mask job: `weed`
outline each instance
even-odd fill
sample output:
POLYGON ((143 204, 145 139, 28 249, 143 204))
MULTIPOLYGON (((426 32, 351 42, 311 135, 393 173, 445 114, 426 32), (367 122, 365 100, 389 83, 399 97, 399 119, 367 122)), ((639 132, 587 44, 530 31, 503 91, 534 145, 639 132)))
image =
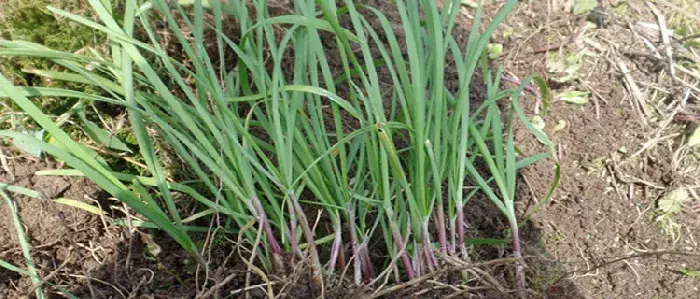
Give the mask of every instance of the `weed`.
MULTIPOLYGON (((270 16, 265 1, 214 1, 207 2, 215 24, 204 23, 205 8, 200 0, 192 3, 192 17, 175 1, 125 2, 123 19, 100 0, 89 1, 99 21, 51 7, 49 11, 108 35, 111 57, 103 58, 53 50, 36 43, 9 41, 0 43, 0 56, 37 56, 50 59, 67 71, 47 74, 54 79, 91 85, 102 90, 102 95, 64 89, 16 86, 0 75, 0 90, 52 136, 51 144, 18 132, 4 131, 0 134, 43 150, 76 169, 55 172, 86 176, 147 219, 147 224, 164 230, 207 268, 198 247, 190 237, 187 221, 212 215, 226 219, 221 225, 256 244, 263 242, 257 258, 267 268, 304 259, 310 262, 313 281, 321 286, 323 269, 332 272, 352 261, 354 283, 358 284, 399 272, 410 279, 440 268, 435 252, 467 259, 464 211, 475 192, 483 192, 508 221, 515 258, 520 258, 519 222, 514 211, 517 170, 548 158, 556 160, 553 147, 546 135, 533 126, 517 102, 529 79, 515 89, 501 89, 502 71, 489 69, 486 48, 490 36, 518 1, 508 0, 483 33, 478 33, 483 18, 478 8, 466 46, 459 45, 452 35, 461 1, 451 1, 441 12, 434 1, 396 1, 404 36, 399 39, 387 17, 372 7, 327 0, 296 0, 291 15, 270 16), (36 96, 70 97, 124 106, 149 177, 115 172, 91 149, 77 143, 27 98, 36 96), (167 144, 195 175, 194 183, 168 182, 163 162, 156 153, 156 136, 167 144), (513 129, 518 120, 546 146, 546 152, 523 158, 516 150, 513 129), (185 55, 184 61, 171 59, 152 25, 155 17, 164 20, 185 55), (200 205, 195 215, 182 215, 170 191, 184 192, 200 205), (471 108, 471 82, 479 70, 487 90, 485 102, 471 108), (383 241, 384 266, 378 274, 370 261, 369 243, 373 240, 383 241), (222 34, 222 14, 234 16, 241 28, 237 42, 222 34), (310 210, 321 210, 330 230, 326 236, 319 237, 310 210), (460 84, 454 91, 445 87, 447 63, 454 64, 460 84), (475 181, 479 188, 465 193, 465 181, 475 181), (133 38, 137 23, 148 41, 133 38), (338 56, 342 66, 334 69, 329 62, 331 55, 338 56), (205 30, 218 32, 214 41, 204 39, 205 30), (236 63, 227 66, 224 57, 233 51, 236 63), (329 259, 322 264, 319 250, 330 251, 329 259), (324 48, 325 43, 337 43, 336 54, 324 48), (351 259, 344 255, 345 244, 351 249, 351 259), (498 102, 505 102, 507 109, 500 110, 498 102)), ((93 140, 123 152, 126 148, 93 131, 93 140)), ((519 288, 526 287, 522 261, 515 265, 519 288)), ((551 198, 550 190, 535 210, 551 198)), ((552 190, 559 180, 558 163, 552 190)))

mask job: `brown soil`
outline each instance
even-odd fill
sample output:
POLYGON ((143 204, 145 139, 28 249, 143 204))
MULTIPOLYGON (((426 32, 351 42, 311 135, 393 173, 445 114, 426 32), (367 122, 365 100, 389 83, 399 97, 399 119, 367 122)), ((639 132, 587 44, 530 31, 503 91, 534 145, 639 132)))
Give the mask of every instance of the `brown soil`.
MULTIPOLYGON (((624 23, 637 21, 625 19, 608 9, 612 16, 608 28, 591 29, 582 36, 600 45, 603 49, 595 49, 588 43, 574 43, 561 48, 579 52, 584 46, 599 55, 600 59, 591 58, 585 60, 582 80, 562 86, 551 85, 553 94, 571 89, 594 92, 596 99, 582 106, 558 101, 552 103, 549 113, 543 116, 547 124, 546 131, 557 147, 562 169, 562 179, 551 203, 534 218, 533 225, 541 230, 540 244, 530 244, 532 248, 541 247, 563 266, 566 274, 586 298, 696 298, 699 293, 697 278, 685 276, 681 269, 700 269, 700 250, 696 242, 700 237, 700 221, 692 210, 695 202, 673 218, 681 227, 677 239, 661 234, 656 218, 657 200, 677 188, 690 183, 697 173, 688 172, 674 161, 673 153, 681 144, 680 138, 657 144, 639 156, 632 157, 658 128, 652 119, 646 128, 632 106, 634 99, 625 87, 623 75, 615 65, 616 58, 623 60, 638 83, 657 84, 671 90, 668 101, 683 97, 683 89, 658 79, 659 73, 665 68, 642 57, 623 57, 616 50, 645 48, 624 23), (565 129, 553 129, 560 120, 566 123, 565 129)), ((504 68, 523 78, 531 73, 546 75, 546 54, 531 52, 549 45, 555 45, 573 35, 579 20, 567 12, 547 12, 546 6, 521 5, 508 22, 516 34, 508 39, 498 41, 505 43, 503 62, 504 68)), ((552 164, 538 164, 521 173, 536 196, 541 199, 552 179, 552 164)), ((541 283, 551 298, 572 298, 568 295, 559 297, 560 288, 547 286, 558 276, 553 272, 530 275, 532 288, 541 283)), ((531 154, 542 148, 522 131, 521 144, 531 154)), ((647 12, 638 18, 655 23, 654 15, 647 12)), ((523 195, 521 204, 527 205, 532 196, 528 193, 523 195)), ((605 2, 607 8, 626 4, 615 1, 605 2)), ((643 87, 645 95, 651 95, 653 90, 643 87)), ((534 101, 527 101, 522 105, 533 106, 534 101)), ((647 101, 656 100, 649 96, 647 101)))
MULTIPOLYGON (((63 298, 62 289, 80 298, 153 298, 194 298, 200 290, 204 278, 195 275, 197 269, 190 255, 182 250, 178 244, 154 231, 153 240, 165 254, 154 256, 143 242, 146 230, 132 235, 127 228, 115 226, 111 221, 113 216, 124 216, 119 206, 109 206, 113 202, 93 184, 84 179, 52 177, 33 175, 36 170, 52 169, 57 166, 41 162, 23 161, 10 163, 12 174, 0 174, 0 181, 40 191, 44 198, 34 199, 23 196, 14 196, 21 220, 27 233, 33 259, 40 277, 49 278, 50 284, 44 289, 50 298, 63 298), (75 199, 95 206, 98 201, 103 210, 115 213, 104 218, 49 200, 60 197, 75 199)), ((239 260, 227 258, 232 249, 227 246, 220 246, 211 251, 213 281, 220 281, 230 275, 232 279, 221 289, 221 293, 245 287, 245 273, 239 260)), ((20 250, 16 232, 7 207, 4 203, 0 208, 0 240, 6 241, 0 244, 0 259, 24 268, 25 262, 20 250)), ((28 278, 0 268, 0 298, 19 298, 34 297, 26 293, 32 285, 28 278)), ((253 276, 252 284, 261 283, 253 276)), ((251 292, 259 296, 260 292, 251 292)))

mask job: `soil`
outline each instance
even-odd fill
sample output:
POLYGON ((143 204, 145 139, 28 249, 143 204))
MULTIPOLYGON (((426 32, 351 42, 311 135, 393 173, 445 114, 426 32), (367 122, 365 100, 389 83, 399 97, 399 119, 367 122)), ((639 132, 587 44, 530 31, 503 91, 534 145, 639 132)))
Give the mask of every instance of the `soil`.
MULTIPOLYGON (((612 49, 645 49, 624 23, 629 21, 611 12, 614 22, 605 28, 590 29, 584 36, 595 43, 603 44, 603 49, 595 49, 588 43, 574 43, 551 51, 581 51, 583 46, 595 52, 600 59, 593 58, 584 64, 583 79, 564 86, 552 85, 552 94, 573 89, 593 92, 595 100, 582 106, 558 101, 553 102, 548 113, 542 116, 548 125, 545 130, 557 147, 562 179, 551 203, 534 217, 532 224, 540 230, 539 244, 530 244, 531 249, 540 246, 565 269, 570 279, 585 298, 693 298, 699 296, 698 279, 683 274, 680 270, 700 268, 700 250, 696 242, 700 236, 700 221, 691 208, 673 218, 682 226, 676 239, 662 234, 656 219, 657 200, 693 179, 674 163, 673 151, 679 147, 681 141, 677 139, 652 148, 637 156, 631 156, 645 145, 654 125, 644 126, 642 118, 634 111, 632 96, 625 87, 622 73, 615 66, 615 59, 621 59, 630 67, 631 75, 639 82, 655 83, 663 67, 639 57, 619 57, 612 49), (555 125, 563 121, 566 127, 557 130, 555 125)), ((567 12, 548 12, 546 6, 522 5, 508 23, 517 34, 511 38, 498 40, 504 43, 503 67, 522 78, 530 74, 547 74, 546 53, 531 53, 548 45, 556 45, 572 36, 579 20, 567 12)), ((527 168, 522 174, 534 194, 541 199, 552 179, 552 165, 543 163, 527 168)), ((523 132, 519 144, 531 154, 542 148, 523 132)), ((558 296, 561 288, 545 287, 551 298, 571 298, 570 295, 558 296)), ((527 205, 532 196, 523 193, 521 205, 527 205)), ((671 88, 671 100, 684 96, 671 88)), ((548 274, 529 276, 546 282, 548 274)), ((616 1, 604 2, 609 7, 624 5, 616 1)), ((654 22, 654 15, 646 13, 646 21, 654 22)), ((531 99, 523 104, 529 109, 535 104, 531 99)), ((644 88, 645 94, 653 94, 649 88, 644 88)))
MULTIPOLYGON (((605 28, 590 29, 582 36, 602 46, 597 51, 599 59, 585 60, 582 79, 559 86, 550 80, 553 95, 571 89, 592 91, 596 98, 583 106, 553 100, 543 118, 547 124, 545 131, 556 145, 561 165, 561 181, 550 202, 523 226, 521 233, 527 265, 528 284, 534 298, 696 298, 700 293, 697 277, 685 275, 682 270, 700 270, 700 220, 692 211, 696 201, 673 219, 680 226, 675 236, 662 235, 656 217, 657 201, 675 189, 692 183, 693 173, 685 172, 673 156, 680 141, 675 139, 632 157, 647 141, 654 125, 646 126, 633 107, 633 100, 614 61, 622 58, 638 82, 656 82, 660 66, 638 57, 624 57, 611 50, 622 47, 641 48, 634 34, 623 26, 614 22, 605 28)), ((59 286, 80 298, 192 298, 202 294, 204 277, 188 254, 175 243, 157 231, 146 230, 134 231, 115 225, 110 219, 124 216, 124 208, 85 179, 36 176, 34 171, 61 167, 51 162, 17 158, 9 162, 10 173, 0 172, 0 181, 41 191, 42 199, 14 196, 32 248, 32 256, 41 277, 48 277, 51 284, 47 289, 50 298, 62 298, 59 286), (53 202, 59 196, 99 206, 110 215, 103 217, 53 202), (157 256, 146 244, 149 236, 162 250, 157 256)), ((533 73, 548 77, 545 53, 533 51, 561 42, 572 36, 579 20, 566 11, 521 3, 506 22, 512 33, 506 38, 501 27, 492 40, 504 44, 504 55, 495 62, 521 79, 533 73)), ((242 297, 244 287, 253 298, 265 298, 264 279, 253 273, 247 281, 247 267, 239 253, 247 259, 248 254, 224 241, 210 252, 211 277, 206 287, 223 283, 212 298, 233 293, 233 298, 242 297)), ((469 238, 504 238, 505 221, 485 198, 475 197, 466 212, 469 238)), ((547 192, 553 179, 552 163, 541 163, 522 170, 518 193, 520 216, 525 215, 547 192)), ((394 298, 442 298, 464 292, 456 298, 472 298, 466 291, 449 284, 459 279, 459 273, 450 273, 414 286, 401 288, 387 297, 394 298)), ((308 298, 321 295, 309 285, 308 272, 302 263, 287 274, 267 274, 277 297, 308 298)), ((7 205, 1 204, 0 212, 0 259, 16 265, 25 265, 7 205)), ((31 280, 0 268, 0 298, 30 298, 31 280)), ((365 298, 375 290, 351 287, 342 276, 328 277, 326 298, 365 298)), ((510 248, 500 245, 474 245, 478 256, 471 257, 475 261, 486 261, 510 257, 510 248)), ((513 283, 512 264, 501 264, 484 268, 498 282, 511 289, 513 283)), ((527 155, 546 150, 522 128, 517 131, 518 146, 527 155)), ((471 290, 482 298, 514 298, 514 293, 471 290)), ((523 108, 532 116, 536 98, 528 95, 522 99, 523 108)), ((571 43, 550 51, 580 50, 582 43, 571 43)), ((498 4, 487 4, 487 15, 498 9, 498 4)), ((465 13, 460 26, 468 28, 470 19, 465 13)), ((203 234, 193 236, 199 241, 216 238, 203 234)))

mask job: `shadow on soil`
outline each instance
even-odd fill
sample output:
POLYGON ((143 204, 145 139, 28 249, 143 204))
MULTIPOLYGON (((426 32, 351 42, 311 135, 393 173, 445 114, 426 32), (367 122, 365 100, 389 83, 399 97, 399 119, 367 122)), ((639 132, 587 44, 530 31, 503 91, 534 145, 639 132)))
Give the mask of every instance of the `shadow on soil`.
MULTIPOLYGON (((204 289, 204 281, 208 279, 207 288, 220 284, 219 288, 209 297, 236 298, 245 293, 247 275, 249 275, 248 292, 254 297, 265 297, 264 288, 259 285, 265 282, 261 277, 248 271, 239 254, 247 258, 250 252, 232 246, 237 236, 223 233, 217 235, 195 234, 201 243, 208 238, 215 240, 208 250, 210 258, 210 270, 208 278, 188 254, 161 232, 143 229, 141 233, 129 234, 127 229, 105 223, 101 217, 47 200, 15 196, 22 220, 28 234, 33 257, 41 277, 47 278, 52 287, 46 287, 50 298, 61 298, 58 285, 80 298, 132 298, 142 296, 150 298, 193 298, 204 289)), ((540 230, 529 222, 522 229, 523 254, 528 257, 527 268, 528 286, 535 298, 582 298, 573 283, 567 280, 563 266, 552 260, 543 249, 540 230)), ((9 174, 0 175, 0 180, 39 191, 49 198, 64 197, 104 206, 115 203, 95 186, 83 179, 34 176, 36 170, 54 168, 50 164, 35 162, 13 163, 14 181, 9 174)), ((467 234, 471 239, 508 239, 505 220, 497 209, 484 198, 473 198, 465 215, 469 220, 467 234)), ((399 289, 387 298, 441 298, 457 294, 455 289, 446 285, 466 286, 458 273, 450 273, 420 284, 399 289)), ((312 298, 322 295, 311 287, 302 263, 295 269, 287 269, 288 275, 268 275, 275 294, 281 298, 312 298)), ((19 265, 25 265, 7 208, 4 204, 0 209, 0 239, 6 240, 0 247, 0 259, 19 265)), ((347 278, 341 281, 339 273, 328 277, 325 298, 365 298, 375 290, 353 287, 347 278)), ((18 298, 26 295, 31 286, 30 280, 7 270, 0 270, 0 298, 18 298)), ((487 261, 511 256, 510 244, 495 245, 473 244, 471 253, 473 262, 487 261)), ((497 284, 508 290, 514 288, 513 264, 504 264, 481 269, 497 284)), ((507 298, 515 296, 513 292, 499 292, 492 289, 475 289, 470 294, 479 294, 489 298, 507 298)), ((111 205, 114 216, 124 217, 119 205, 111 205)), ((456 297, 469 297, 468 292, 456 297)), ((520 197, 527 201, 528 194, 520 197)))

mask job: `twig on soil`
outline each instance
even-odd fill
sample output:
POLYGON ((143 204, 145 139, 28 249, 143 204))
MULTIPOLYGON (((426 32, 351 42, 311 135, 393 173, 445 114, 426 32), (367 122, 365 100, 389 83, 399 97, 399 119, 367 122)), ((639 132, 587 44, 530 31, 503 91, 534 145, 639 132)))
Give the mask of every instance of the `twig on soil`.
MULTIPOLYGON (((663 58, 651 53, 631 50, 623 49, 619 50, 619 52, 626 55, 639 56, 659 61, 663 58)), ((695 79, 700 80, 700 74, 688 69, 681 65, 677 63, 672 63, 673 71, 677 70, 695 79)), ((672 76, 673 80, 677 81, 686 87, 700 94, 700 89, 694 85, 687 82, 677 76, 672 76)), ((659 89, 658 87, 654 87, 655 89, 659 89)))
POLYGON ((369 299, 378 298, 389 294, 408 287, 419 284, 428 280, 436 276, 446 273, 454 271, 460 271, 479 267, 492 266, 503 264, 507 264, 517 262, 526 257, 521 258, 506 258, 493 260, 479 263, 475 263, 468 265, 457 267, 448 268, 444 268, 434 272, 429 273, 417 278, 411 280, 405 283, 397 285, 390 287, 378 292, 376 292, 367 298, 369 299))
MULTIPOLYGON (((148 167, 132 158, 105 148, 100 147, 88 144, 86 144, 86 146, 102 154, 122 159, 134 165, 146 170, 148 169, 148 167)), ((171 178, 169 181, 172 182, 171 178)))
POLYGON ((73 252, 71 250, 69 254, 69 255, 57 268, 47 275, 42 278, 41 279, 38 283, 35 283, 27 290, 26 295, 28 299, 34 292, 35 292, 37 288, 39 288, 48 281, 58 274, 60 270, 61 270, 72 260, 73 256, 73 252))
POLYGON ((486 284, 491 286, 491 288, 495 289, 500 292, 503 293, 507 292, 507 289, 500 284, 493 276, 489 274, 485 271, 479 268, 473 268, 469 270, 466 270, 474 274, 479 274, 474 276, 478 277, 481 280, 486 284))
MULTIPOLYGON (((353 263, 356 258, 360 258, 358 254, 353 254, 347 262, 342 272, 339 280, 342 281, 344 281, 345 275, 346 277, 347 272, 350 268, 350 267, 354 265, 353 263)), ((360 284, 356 282, 355 282, 358 286, 360 284)))
POLYGON ((693 39, 697 39, 700 38, 700 33, 696 33, 696 34, 689 35, 682 38, 677 39, 676 42, 680 44, 682 44, 688 41, 693 39))
POLYGON ((665 0, 656 0, 654 1, 669 8, 685 16, 686 17, 700 21, 700 17, 689 12, 665 0))
POLYGON ((395 267, 397 262, 405 252, 405 245, 395 256, 391 261, 388 267, 369 283, 368 286, 370 286, 378 282, 383 276, 384 278, 382 285, 377 289, 380 289, 385 286, 388 282, 391 273, 395 267))
POLYGON ((120 294, 122 298, 128 298, 128 296, 126 296, 124 292, 128 292, 128 290, 122 290, 113 284, 107 282, 90 276, 86 270, 86 275, 71 274, 67 274, 67 276, 77 278, 84 279, 87 281, 91 294, 91 298, 98 298, 94 292, 94 288, 90 285, 92 281, 98 282, 104 285, 111 287, 120 294))
MULTIPOLYGON (((489 289, 495 289, 501 292, 505 292, 506 290, 494 277, 482 270, 478 268, 471 268, 471 269, 462 270, 468 272, 472 276, 486 285, 490 285, 489 289)), ((448 263, 456 267, 464 267, 470 264, 458 258, 448 255, 443 254, 437 250, 434 250, 436 254, 448 263)))
POLYGON ((642 148, 637 151, 628 157, 623 161, 620 164, 626 163, 651 148, 655 146, 659 143, 665 140, 677 137, 681 135, 681 133, 675 133, 665 136, 660 136, 661 134, 671 123, 674 120, 677 113, 681 111, 685 105, 690 94, 690 90, 687 88, 684 98, 676 100, 673 104, 669 105, 669 107, 673 107, 671 112, 667 114, 666 118, 659 124, 654 137, 647 141, 642 144, 642 148))
MULTIPOLYGON (((103 211, 105 211, 102 206, 97 199, 95 199, 87 195, 84 195, 83 198, 89 202, 93 202, 97 205, 98 209, 103 212, 98 215, 105 231, 106 235, 110 237, 110 238, 114 238, 114 236, 112 232, 109 228, 108 222, 106 218, 107 217, 103 211)), ((131 226, 131 224, 129 221, 128 225, 131 226)))
POLYGON ((688 121, 695 122, 700 121, 700 113, 696 113, 694 114, 681 114, 675 115, 673 119, 676 121, 688 121))
POLYGON ((126 218, 127 229, 128 237, 128 242, 127 254, 125 262, 125 268, 128 274, 131 270, 131 260, 133 248, 134 233, 134 229, 132 225, 132 218, 128 208, 125 203, 122 203, 122 204, 124 208, 123 210, 125 214, 126 218))
POLYGON ((624 76, 625 80, 630 91, 632 95, 635 100, 635 104, 632 105, 635 107, 635 110, 640 118, 641 122, 644 126, 648 125, 645 117, 649 114, 646 110, 646 103, 644 97, 644 95, 634 80, 634 78, 630 75, 630 71, 625 63, 621 59, 617 58, 616 63, 624 76))
MULTIPOLYGON (((386 267, 386 270, 379 275, 367 285, 370 286, 374 284, 380 280, 380 277, 385 276, 383 283, 379 286, 375 292, 375 294, 385 286, 388 284, 389 276, 388 274, 390 274, 389 269, 399 269, 397 264, 398 260, 405 256, 406 252, 407 245, 407 241, 404 242, 397 253, 392 260, 388 267, 386 267)), ((410 236, 410 231, 406 230, 405 234, 407 237, 410 236)), ((367 243, 362 244, 366 247, 367 243)), ((368 242, 368 240, 364 241, 368 242)))
POLYGON ((602 95, 585 82, 580 82, 594 95, 591 97, 593 101, 597 119, 600 119, 600 106, 598 100, 599 97, 602 100, 607 103, 607 102, 602 96, 602 95))
POLYGON ((641 36, 638 30, 642 30, 640 28, 641 24, 638 22, 635 26, 630 23, 627 24, 628 28, 632 33, 635 38, 642 41, 645 47, 651 51, 651 57, 655 58, 660 60, 662 57, 658 51, 658 48, 651 43, 652 42, 645 37, 646 36, 641 36))
POLYGON ((618 199, 622 200, 624 198, 623 197, 618 187, 617 176, 616 172, 613 169, 611 165, 606 165, 606 168, 610 174, 610 177, 612 181, 612 184, 616 193, 618 197, 618 199))
POLYGON ((455 292, 446 297, 444 297, 445 299, 454 298, 461 298, 466 294, 472 292, 491 289, 489 287, 485 286, 482 286, 478 287, 462 287, 461 290, 455 292))
MULTIPOLYGON (((444 298, 454 298, 468 293, 477 291, 484 290, 492 289, 492 287, 486 286, 481 286, 473 287, 462 285, 458 286, 446 284, 435 280, 427 280, 431 283, 437 285, 429 289, 425 289, 415 294, 416 296, 420 296, 424 294, 433 290, 449 288, 455 291, 449 296, 444 298)), ((505 291, 501 292, 505 294, 505 291)))
POLYGON ((533 188, 532 187, 529 181, 525 175, 521 173, 522 174, 520 174, 526 186, 527 186, 531 196, 530 200, 527 203, 524 209, 524 211, 528 211, 530 207, 534 203, 539 202, 533 188))
POLYGON ((622 54, 632 56, 638 56, 647 58, 652 59, 659 59, 654 54, 646 52, 636 50, 624 49, 619 49, 618 51, 622 54))
MULTIPOLYGON (((586 266, 586 275, 583 276, 589 276, 589 274, 591 268, 590 264, 590 260, 587 258, 586 258, 582 248, 580 247, 578 242, 575 241, 574 244, 575 246, 578 250, 581 257, 585 262, 586 266)), ((596 269, 596 273, 590 276, 595 276, 599 275, 598 271, 596 269)))
MULTIPOLYGON (((200 256, 204 257, 206 251, 207 261, 207 265, 209 265, 211 261, 211 256, 212 244, 220 227, 220 223, 218 223, 218 212, 215 216, 210 219, 208 228, 207 233, 200 252, 200 256), (217 222, 217 226, 218 227, 214 228, 214 223, 217 222)), ((205 290, 210 279, 210 267, 206 266, 204 268, 205 276, 201 288, 205 290)), ((199 276, 200 268, 202 268, 202 265, 198 263, 196 268, 195 275, 195 286, 198 294, 199 292, 199 276)), ((221 196, 217 196, 216 199, 218 204, 220 197, 221 196)), ((219 191, 223 188, 221 185, 219 191)))
MULTIPOLYGON (((261 272, 260 270, 256 271, 253 264, 253 261, 256 256, 256 252, 260 243, 262 235, 263 230, 263 226, 261 222, 258 228, 258 232, 255 241, 251 250, 251 254, 249 258, 246 263, 248 266, 248 270, 250 270, 246 272, 245 284, 245 288, 250 286, 250 277, 252 270, 256 272, 261 272)), ((274 298, 271 287, 268 282, 268 295, 270 299, 274 298)), ((262 274, 263 279, 267 281, 268 280, 265 276, 265 274, 262 274)), ((250 294, 246 292, 246 298, 250 298, 250 294)), ((241 239, 241 235, 239 233, 239 244, 241 239)))
MULTIPOLYGON (((675 68, 687 75, 692 77, 695 79, 700 80, 700 74, 696 72, 690 70, 676 63, 675 65, 674 63, 675 68)), ((690 84, 685 83, 687 84, 685 85, 690 85, 695 91, 699 90, 695 87, 690 84)), ((675 78, 678 80, 680 80, 680 78, 675 78)))
MULTIPOLYGON (((238 294, 242 292, 248 292, 254 289, 263 289, 267 286, 267 282, 266 284, 261 284, 253 285, 243 288, 235 290, 229 292, 229 295, 234 295, 238 294)), ((222 283, 221 286, 216 285, 218 289, 219 288, 225 286, 224 281, 228 282, 231 280, 225 280, 229 278, 228 276, 222 283)), ((271 282, 268 284, 273 285, 277 284, 277 282, 271 282)), ((214 287, 213 285, 212 288, 214 287)))
POLYGON ((642 144, 642 148, 625 159, 621 164, 625 163, 629 161, 633 158, 657 144, 662 141, 680 136, 682 134, 678 133, 674 133, 666 136, 654 138, 645 142, 642 144))
POLYGON ((436 285, 437 286, 433 288, 436 289, 445 288, 449 288, 456 291, 463 289, 463 286, 457 286, 448 284, 435 280, 428 280, 429 283, 436 285))
POLYGON ((131 291, 130 293, 130 297, 133 297, 135 293, 136 295, 138 292, 138 291, 143 285, 148 284, 153 281, 154 275, 155 275, 153 271, 149 269, 138 269, 141 270, 145 270, 151 274, 150 280, 149 278, 147 281, 145 276, 142 276, 138 283, 134 286, 133 286, 131 291))
POLYGON ((634 206, 633 201, 634 203, 635 195, 635 188, 633 184, 629 184, 628 187, 629 190, 627 191, 629 192, 628 196, 629 202, 630 200, 630 205, 634 206))
POLYGON ((587 273, 592 271, 596 271, 607 266, 623 261, 636 258, 644 258, 653 256, 664 255, 662 254, 676 255, 694 257, 700 257, 700 255, 690 253, 674 251, 663 250, 651 251, 646 251, 629 246, 634 250, 642 253, 634 254, 616 258, 596 265, 592 267, 589 267, 585 270, 575 270, 569 271, 563 274, 552 283, 552 285, 558 284, 562 280, 568 277, 573 274, 580 273, 587 273))
MULTIPOLYGON (((226 277, 220 282, 216 284, 211 286, 205 293, 197 295, 196 299, 197 298, 211 298, 215 291, 216 291, 227 284, 232 280, 237 277, 237 273, 232 273, 226 277)), ((258 286, 247 286, 247 287, 235 291, 235 292, 239 292, 254 288, 257 288, 258 286)), ((265 286, 267 284, 263 284, 259 286, 265 286)))
POLYGON ((672 77, 675 77, 674 63, 673 58, 672 48, 670 45, 670 39, 668 34, 668 30, 666 25, 666 21, 665 17, 651 2, 647 1, 646 3, 648 7, 652 10, 652 12, 656 15, 659 27, 660 34, 664 45, 666 58, 668 59, 668 63, 669 71, 672 77))
POLYGON ((627 265, 634 274, 635 276, 635 283, 638 285, 640 285, 640 276, 639 274, 629 262, 630 261, 624 260, 623 262, 627 265))
POLYGON ((619 169, 617 163, 611 158, 608 162, 609 166, 610 165, 615 176, 618 180, 626 184, 639 184, 647 186, 652 188, 659 189, 663 190, 665 187, 637 178, 631 176, 625 177, 619 169))
POLYGON ((437 285, 430 288, 425 288, 419 291, 414 294, 417 297, 421 297, 427 293, 432 291, 435 290, 446 288, 449 288, 449 286, 444 284, 437 283, 437 281, 431 280, 427 281, 434 284, 438 284, 437 285))
POLYGON ((10 176, 10 180, 14 180, 14 174, 9 168, 7 158, 2 150, 2 147, 0 147, 0 164, 5 172, 6 173, 10 176))

